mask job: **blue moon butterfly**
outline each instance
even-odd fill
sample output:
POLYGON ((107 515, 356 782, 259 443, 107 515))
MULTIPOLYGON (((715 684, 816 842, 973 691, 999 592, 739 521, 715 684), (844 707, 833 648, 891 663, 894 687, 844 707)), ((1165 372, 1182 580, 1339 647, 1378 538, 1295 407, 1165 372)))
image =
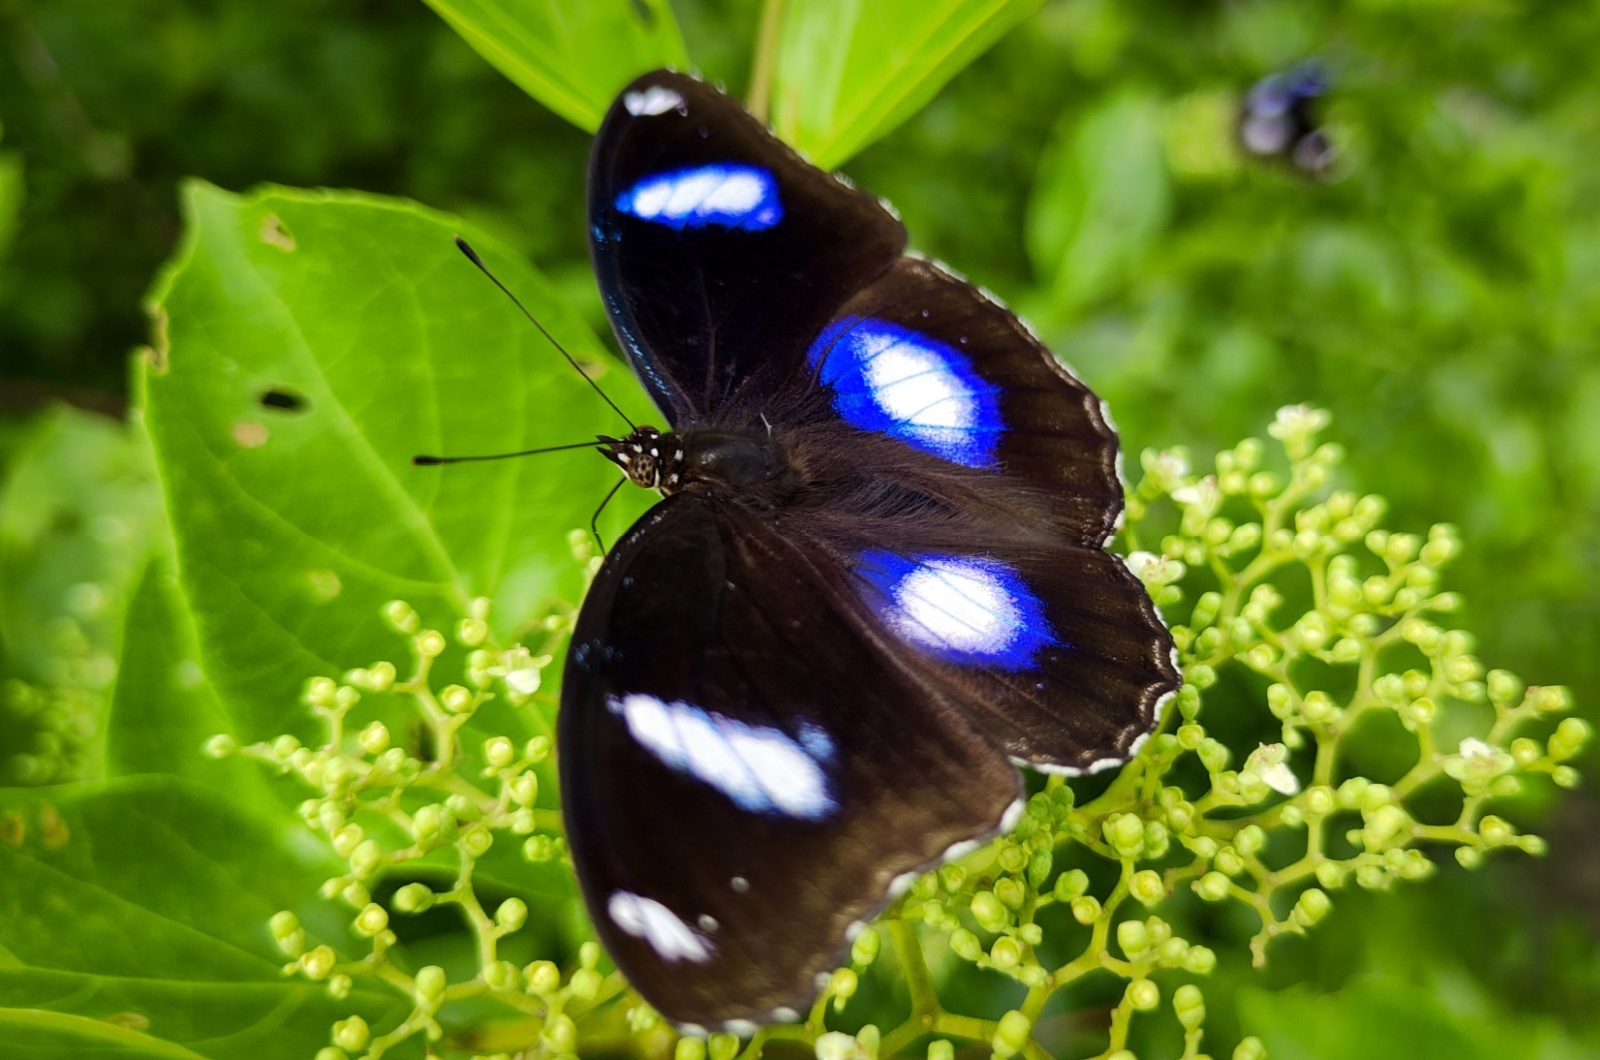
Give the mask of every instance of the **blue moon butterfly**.
POLYGON ((935 263, 906 252, 907 232, 885 204, 807 163, 724 94, 691 77, 660 70, 635 80, 611 106, 592 148, 587 187, 592 260, 619 344, 669 424, 600 443, 632 482, 664 496, 609 552, 580 611, 566 664, 558 729, 566 837, 598 935, 642 996, 680 1026, 738 1030, 803 1012, 856 933, 919 873, 1011 827, 1023 805, 1017 763, 1072 775, 1127 762, 1179 683, 1171 640, 1142 584, 1103 546, 1121 522, 1117 437, 1101 403, 1006 308, 935 263))

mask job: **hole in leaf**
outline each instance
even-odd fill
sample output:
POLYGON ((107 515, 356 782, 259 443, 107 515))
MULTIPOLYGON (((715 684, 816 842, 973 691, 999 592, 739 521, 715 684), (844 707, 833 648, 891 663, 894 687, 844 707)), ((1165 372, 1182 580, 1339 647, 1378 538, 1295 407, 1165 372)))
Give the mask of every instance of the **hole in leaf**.
POLYGON ((259 404, 264 408, 292 412, 302 412, 308 409, 308 401, 302 396, 289 390, 280 388, 271 388, 262 393, 259 398, 259 404))

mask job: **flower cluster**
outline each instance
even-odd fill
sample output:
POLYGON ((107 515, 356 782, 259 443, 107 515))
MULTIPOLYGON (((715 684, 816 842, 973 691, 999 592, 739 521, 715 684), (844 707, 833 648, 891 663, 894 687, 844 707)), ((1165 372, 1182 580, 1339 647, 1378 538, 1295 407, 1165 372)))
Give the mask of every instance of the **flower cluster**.
MULTIPOLYGON (((1197 984, 1218 960, 1183 924, 1183 897, 1248 906, 1261 924, 1249 947, 1259 965, 1277 936, 1305 933, 1333 911, 1332 893, 1349 885, 1378 890, 1430 875, 1443 848, 1469 869, 1495 848, 1542 853, 1543 843, 1487 809, 1538 782, 1577 783, 1571 761, 1590 735, 1563 688, 1529 686, 1478 663, 1469 636, 1442 623, 1460 601, 1440 587, 1440 570, 1460 549, 1452 528, 1438 525, 1422 536, 1380 530, 1381 500, 1329 488, 1341 451, 1317 440, 1327 414, 1299 406, 1281 411, 1269 430, 1282 454, 1253 439, 1218 454, 1212 474, 1196 475, 1183 451, 1145 452, 1124 532, 1130 563, 1171 621, 1186 680, 1154 736, 1109 785, 1051 777, 1038 786, 1013 833, 918 880, 854 946, 802 1024, 762 1028, 746 1043, 726 1035, 676 1040, 587 942, 565 970, 543 960, 519 968, 499 957, 497 940, 523 926, 531 911, 518 899, 484 910, 473 884, 473 867, 495 841, 516 835, 531 860, 563 857, 557 812, 539 801, 539 772, 552 750, 547 735, 523 743, 489 735, 474 771, 461 754, 461 727, 493 695, 527 706, 539 693, 541 671, 571 616, 553 616, 540 651, 490 648, 482 605, 459 624, 455 637, 466 651, 466 682, 433 692, 429 670, 447 644, 403 603, 390 604, 386 618, 411 639, 412 673, 402 681, 388 662, 309 684, 307 700, 327 724, 327 740, 314 749, 287 737, 242 749, 317 788, 301 815, 350 865, 325 891, 347 903, 372 952, 351 961, 312 941, 289 913, 271 925, 296 974, 324 981, 337 996, 359 975, 377 976, 413 1000, 411 1016, 377 1035, 356 1017, 336 1025, 321 1060, 379 1056, 407 1036, 446 1037, 436 1013, 444 1002, 478 997, 500 1002, 524 1020, 504 1057, 566 1056, 622 1028, 642 1055, 672 1049, 677 1060, 756 1060, 774 1041, 804 1042, 820 1060, 859 1060, 916 1053, 951 1060, 959 1042, 982 1042, 996 1058, 1050 1056, 1037 1028, 1048 1001, 1094 972, 1122 979, 1101 1060, 1136 1060, 1129 1043, 1135 1019, 1175 1019, 1183 1034, 1182 1060, 1202 1060, 1206 1002, 1197 984), (388 919, 441 904, 459 906, 479 948, 475 977, 452 983, 436 965, 405 975, 389 957, 397 942, 388 919), (375 721, 350 734, 345 722, 367 691, 407 694, 432 737, 430 760, 392 746, 389 731, 375 721), (974 1015, 947 1008, 945 986, 968 965, 1014 980, 1011 1008, 974 1015), (898 1011, 879 1001, 864 1015, 890 1018, 848 1034, 839 1029, 885 951, 911 1000, 898 1011), (445 851, 457 874, 447 890, 408 882, 381 905, 370 894, 374 876, 445 851), (1155 977, 1184 980, 1166 997, 1155 977), (1212 733, 1254 732, 1248 744, 1212 733), (1408 763, 1393 767, 1397 743, 1408 763)), ((1233 1060, 1261 1060, 1262 1043, 1247 1037, 1232 1050, 1233 1060)), ((212 752, 236 750, 220 737, 212 752)))

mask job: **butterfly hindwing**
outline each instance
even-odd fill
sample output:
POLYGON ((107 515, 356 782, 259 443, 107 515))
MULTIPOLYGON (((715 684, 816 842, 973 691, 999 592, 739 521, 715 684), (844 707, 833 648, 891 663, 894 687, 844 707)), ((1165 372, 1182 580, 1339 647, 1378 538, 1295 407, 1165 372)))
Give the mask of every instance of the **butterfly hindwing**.
POLYGON ((653 397, 675 426, 745 410, 751 418, 803 361, 806 344, 848 298, 897 260, 905 243, 905 229, 880 202, 811 166, 726 95, 689 76, 658 70, 637 79, 615 101, 594 141, 588 181, 591 251, 600 288, 619 340, 653 397))
POLYGON ((807 1005, 823 976, 842 958, 852 926, 881 910, 896 877, 930 865, 955 844, 993 834, 1021 789, 1006 758, 863 627, 838 570, 817 562, 820 554, 735 506, 686 492, 656 505, 612 550, 582 608, 564 680, 559 732, 563 803, 574 860, 600 937, 638 990, 670 1019, 703 1023, 770 1020, 807 1005))

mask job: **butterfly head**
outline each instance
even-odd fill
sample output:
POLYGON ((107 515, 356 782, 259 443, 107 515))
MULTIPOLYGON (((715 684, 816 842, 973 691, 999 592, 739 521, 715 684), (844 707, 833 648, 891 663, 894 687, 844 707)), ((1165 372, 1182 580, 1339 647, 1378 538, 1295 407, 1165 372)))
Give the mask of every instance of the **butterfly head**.
POLYGON ((672 433, 663 433, 652 426, 636 427, 628 436, 620 439, 601 436, 602 453, 622 469, 632 483, 648 489, 658 489, 665 493, 672 493, 684 482, 685 454, 680 440, 672 433))

